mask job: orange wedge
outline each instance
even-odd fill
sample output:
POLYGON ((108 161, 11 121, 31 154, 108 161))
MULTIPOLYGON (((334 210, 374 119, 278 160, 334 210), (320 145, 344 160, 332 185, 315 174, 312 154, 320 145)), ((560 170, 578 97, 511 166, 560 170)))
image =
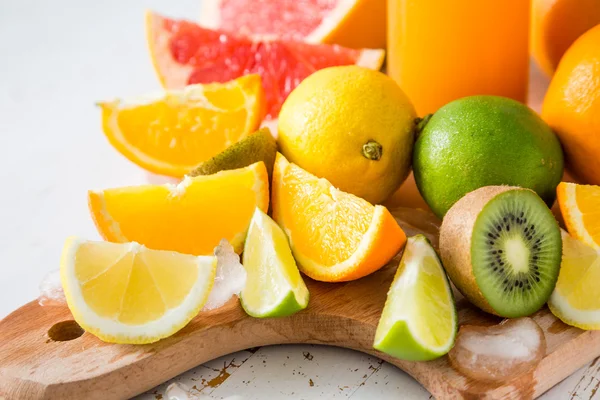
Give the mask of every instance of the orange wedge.
POLYGON ((176 177, 182 177, 200 163, 209 159, 250 134, 258 128, 266 112, 266 104, 260 76, 254 74, 241 77, 226 83, 199 84, 191 85, 181 90, 174 90, 156 95, 137 99, 123 100, 119 99, 99 104, 102 109, 102 122, 104 132, 111 144, 128 159, 140 166, 155 173, 176 177))
POLYGON ((572 236, 597 249, 600 249, 600 186, 590 185, 581 185, 573 183, 561 182, 557 188, 557 200, 567 229, 572 236))
POLYGON ((313 279, 330 282, 348 281, 363 277, 379 269, 398 253, 406 241, 406 236, 387 209, 381 205, 374 206, 365 200, 335 188, 326 179, 320 179, 288 161, 284 156, 278 153, 274 166, 272 195, 273 217, 287 235, 295 258, 301 271, 313 279))
POLYGON ((211 175, 185 178, 177 185, 172 184, 135 186, 88 192, 89 206, 93 219, 100 234, 108 241, 121 243, 136 242, 156 250, 170 250, 193 255, 212 255, 214 249, 223 238, 228 240, 239 254, 242 250, 248 228, 256 207, 266 212, 269 204, 269 187, 267 171, 263 161, 244 168, 224 171, 211 175))

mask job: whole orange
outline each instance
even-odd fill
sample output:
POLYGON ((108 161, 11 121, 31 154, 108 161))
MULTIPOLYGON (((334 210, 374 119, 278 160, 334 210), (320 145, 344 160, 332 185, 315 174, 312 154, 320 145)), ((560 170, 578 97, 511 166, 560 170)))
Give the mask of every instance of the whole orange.
POLYGON ((550 84, 543 104, 542 117, 556 132, 564 148, 566 165, 571 174, 578 180, 587 183, 599 185, 600 181, 600 25, 596 25, 579 38, 569 49, 565 54, 550 84))
POLYGON ((555 71, 563 54, 578 37, 589 29, 600 23, 600 0, 533 0, 532 4, 531 25, 531 53, 544 72, 551 76, 555 71))

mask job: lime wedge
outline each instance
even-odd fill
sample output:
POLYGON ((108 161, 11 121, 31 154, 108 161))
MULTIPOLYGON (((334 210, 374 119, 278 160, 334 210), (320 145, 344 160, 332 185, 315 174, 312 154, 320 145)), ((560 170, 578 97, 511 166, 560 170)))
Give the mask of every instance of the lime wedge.
POLYGON ((251 317, 278 317, 290 315, 307 307, 309 298, 309 292, 301 276, 291 252, 287 238, 282 229, 267 215, 257 208, 251 221, 243 253, 243 264, 247 273, 246 285, 241 293, 241 303, 244 309, 251 317))
POLYGON ((408 239, 401 261, 394 278, 377 328, 373 348, 397 358, 412 361, 426 361, 442 356, 450 350, 454 343, 457 330, 457 316, 451 287, 442 265, 435 251, 425 236, 417 235, 408 239))

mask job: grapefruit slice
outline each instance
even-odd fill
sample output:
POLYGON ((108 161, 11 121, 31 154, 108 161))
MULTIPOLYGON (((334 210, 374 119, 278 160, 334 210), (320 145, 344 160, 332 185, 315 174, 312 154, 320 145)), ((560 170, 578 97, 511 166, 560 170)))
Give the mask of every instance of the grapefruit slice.
POLYGON ((203 0, 200 18, 200 25, 212 29, 217 29, 252 36, 274 36, 281 39, 288 39, 313 43, 322 43, 337 44, 352 48, 385 48, 386 39, 386 0, 308 0, 302 1, 276 0, 249 1, 245 0, 203 0))
POLYGON ((317 70, 332 66, 356 64, 368 68, 379 69, 383 61, 385 51, 372 49, 350 49, 335 45, 325 45, 311 44, 288 40, 258 40, 214 30, 203 28, 192 22, 166 18, 148 11, 146 22, 148 43, 156 72, 163 86, 168 89, 179 89, 189 84, 200 83, 226 82, 246 74, 255 73, 261 75, 267 104, 267 119, 276 118, 283 102, 291 91, 306 77, 317 70))

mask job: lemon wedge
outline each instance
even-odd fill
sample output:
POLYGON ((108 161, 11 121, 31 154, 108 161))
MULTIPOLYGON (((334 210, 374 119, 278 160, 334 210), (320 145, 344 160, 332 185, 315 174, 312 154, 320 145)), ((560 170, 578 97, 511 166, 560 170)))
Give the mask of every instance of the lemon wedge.
POLYGON ((586 330, 600 330, 600 287, 598 283, 600 279, 600 255, 596 249, 585 243, 572 237, 562 230, 563 248, 563 254, 560 272, 557 283, 548 303, 551 312, 558 318, 567 324, 586 330))
POLYGON ((169 251, 150 250, 137 243, 116 243, 89 241, 72 237, 66 240, 61 259, 61 280, 69 308, 78 324, 105 342, 135 344, 151 343, 174 334, 195 317, 206 301, 213 285, 216 269, 216 258, 211 256, 192 256, 169 251))

